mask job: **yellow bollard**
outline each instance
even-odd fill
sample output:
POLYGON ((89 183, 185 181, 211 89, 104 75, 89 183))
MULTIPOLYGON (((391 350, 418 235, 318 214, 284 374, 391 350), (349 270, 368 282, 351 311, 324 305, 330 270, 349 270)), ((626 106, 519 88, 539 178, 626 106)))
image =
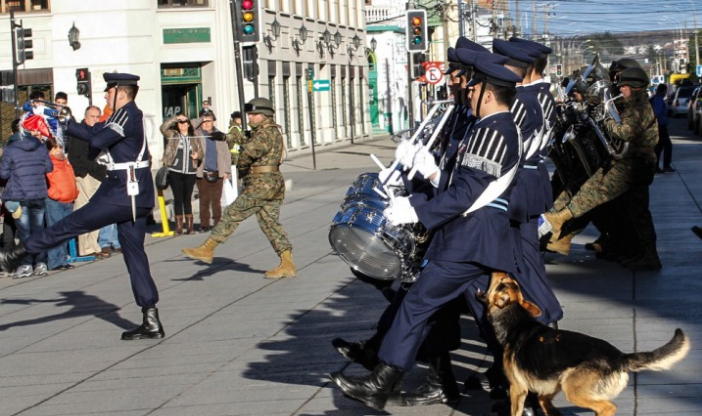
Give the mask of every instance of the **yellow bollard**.
POLYGON ((160 209, 163 232, 159 233, 152 233, 151 236, 155 238, 160 237, 167 237, 174 236, 175 232, 170 230, 169 225, 166 209, 165 203, 165 199, 163 194, 163 190, 159 189, 157 191, 158 195, 159 211, 160 209))

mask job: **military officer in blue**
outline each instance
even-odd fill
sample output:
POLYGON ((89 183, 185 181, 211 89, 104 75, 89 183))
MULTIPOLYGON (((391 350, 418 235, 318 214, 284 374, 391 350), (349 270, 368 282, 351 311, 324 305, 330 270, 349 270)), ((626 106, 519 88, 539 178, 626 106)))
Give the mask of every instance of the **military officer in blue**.
POLYGON ((541 146, 544 121, 542 108, 535 90, 528 87, 535 59, 542 57, 542 53, 518 43, 495 39, 493 43, 493 51, 510 59, 505 65, 522 78, 511 110, 522 135, 523 145, 522 159, 514 188, 510 197, 510 217, 512 221, 515 252, 519 273, 517 277, 527 298, 537 304, 544 312, 537 319, 546 324, 553 324, 563 317, 562 309, 548 281, 538 239, 538 216, 542 206, 548 202, 544 200, 544 179, 538 167, 541 157, 539 153, 541 146))
MULTIPOLYGON (((515 84, 522 80, 503 66, 484 60, 478 60, 469 87, 472 108, 479 120, 459 147, 456 163, 452 171, 440 171, 429 151, 418 152, 414 159, 414 165, 419 173, 438 188, 437 195, 427 200, 425 195, 395 198, 391 207, 384 214, 394 224, 420 222, 434 232, 426 257, 427 264, 405 298, 388 334, 384 338, 379 354, 380 362, 371 374, 359 377, 347 376, 338 372, 329 376, 344 394, 377 409, 384 408, 387 398, 404 373, 412 368, 417 350, 422 341, 427 319, 440 307, 463 293, 486 289, 492 270, 503 270, 514 274, 516 270, 512 253, 506 197, 519 160, 520 146, 518 132, 508 108, 515 92, 515 84)), ((483 326, 487 323, 484 308, 473 296, 469 296, 469 301, 477 319, 483 326)))
POLYGON ((155 198, 149 160, 150 155, 144 129, 143 114, 134 101, 138 91, 139 76, 123 73, 104 73, 104 79, 106 83, 105 98, 113 113, 106 121, 96 124, 92 127, 67 120, 66 134, 88 142, 93 156, 97 156, 97 160, 107 166, 107 175, 94 195, 86 205, 52 226, 32 235, 23 246, 12 252, 0 253, 0 264, 4 268, 9 267, 25 254, 35 254, 82 234, 116 223, 118 224, 119 239, 130 278, 132 290, 137 304, 142 308, 143 322, 138 328, 122 333, 122 340, 154 339, 166 336, 155 305, 159 302, 158 292, 150 271, 149 262, 144 249, 144 243, 147 217, 151 214, 155 198))

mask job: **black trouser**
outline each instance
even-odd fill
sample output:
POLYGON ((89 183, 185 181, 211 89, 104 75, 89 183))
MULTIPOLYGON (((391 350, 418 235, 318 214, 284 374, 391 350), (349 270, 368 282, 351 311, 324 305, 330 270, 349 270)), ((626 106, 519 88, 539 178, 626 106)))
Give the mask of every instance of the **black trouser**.
POLYGON ((652 216, 649 209, 649 185, 632 185, 630 189, 620 197, 620 203, 619 207, 625 215, 620 216, 625 222, 622 224, 627 232, 633 235, 629 244, 633 247, 635 252, 651 254, 656 253, 656 245, 657 237, 654 226, 652 216))
POLYGON ((670 167, 672 162, 672 142, 668 130, 668 125, 658 125, 659 135, 659 141, 655 147, 655 151, 657 158, 657 165, 660 169, 660 155, 664 152, 663 164, 662 168, 664 169, 670 167))
POLYGON ((169 171, 169 183, 174 199, 173 203, 175 216, 176 215, 192 214, 192 196, 196 180, 196 174, 182 174, 184 173, 169 171))

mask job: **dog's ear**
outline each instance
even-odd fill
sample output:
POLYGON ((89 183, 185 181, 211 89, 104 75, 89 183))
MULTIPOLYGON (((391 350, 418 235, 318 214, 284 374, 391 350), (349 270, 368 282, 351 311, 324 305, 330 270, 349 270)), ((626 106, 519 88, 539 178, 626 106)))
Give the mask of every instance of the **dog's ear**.
POLYGON ((537 317, 541 316, 542 312, 540 308, 535 304, 531 302, 524 299, 523 298, 520 293, 519 300, 519 304, 533 317, 537 317))

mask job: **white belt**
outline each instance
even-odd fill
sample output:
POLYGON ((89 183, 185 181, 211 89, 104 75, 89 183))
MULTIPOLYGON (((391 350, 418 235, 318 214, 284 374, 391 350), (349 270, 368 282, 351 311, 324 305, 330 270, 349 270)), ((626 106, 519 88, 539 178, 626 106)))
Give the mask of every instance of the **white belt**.
POLYGON ((148 160, 133 162, 115 163, 107 164, 107 170, 109 171, 124 170, 128 170, 133 168, 135 169, 148 168, 150 164, 148 160))

